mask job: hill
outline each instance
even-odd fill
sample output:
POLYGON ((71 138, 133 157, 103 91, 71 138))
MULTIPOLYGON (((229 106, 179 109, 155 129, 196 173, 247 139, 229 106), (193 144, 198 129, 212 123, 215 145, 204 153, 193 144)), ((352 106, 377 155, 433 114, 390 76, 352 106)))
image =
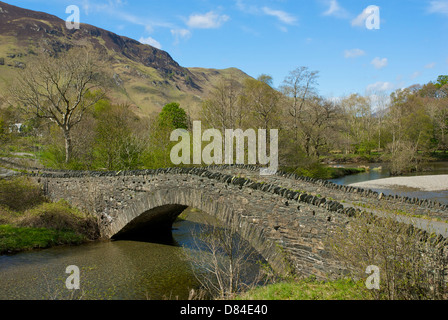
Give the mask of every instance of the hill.
POLYGON ((0 1, 0 90, 4 91, 19 68, 25 68, 28 61, 43 52, 58 53, 79 45, 90 46, 97 50, 106 51, 111 58, 109 71, 112 76, 109 86, 111 97, 117 103, 131 103, 138 115, 148 115, 160 111, 165 104, 174 101, 179 102, 192 116, 196 115, 202 101, 209 93, 220 79, 230 77, 242 82, 244 78, 249 76, 239 69, 231 68, 222 70, 198 68, 185 68, 181 66, 166 52, 140 42, 88 24, 81 24, 80 29, 67 30, 64 20, 49 14, 20 8, 0 1))

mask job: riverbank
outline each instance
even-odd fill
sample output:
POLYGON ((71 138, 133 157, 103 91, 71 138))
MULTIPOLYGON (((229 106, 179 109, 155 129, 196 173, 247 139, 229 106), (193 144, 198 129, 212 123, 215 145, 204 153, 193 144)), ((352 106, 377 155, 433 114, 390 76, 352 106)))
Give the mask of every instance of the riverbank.
POLYGON ((28 250, 46 248, 61 245, 76 245, 99 238, 99 230, 95 219, 73 207, 63 200, 52 204, 42 194, 40 187, 24 177, 10 179, 0 179, 0 255, 15 253, 28 250))
POLYGON ((356 174, 365 172, 367 170, 363 167, 332 167, 321 165, 315 165, 309 168, 301 168, 281 167, 280 170, 285 172, 298 174, 296 175, 317 179, 336 179, 344 176, 356 174))
POLYGON ((429 175, 427 176, 418 176, 398 177, 394 177, 363 182, 351 184, 350 186, 364 188, 376 189, 387 188, 405 187, 423 191, 431 192, 438 191, 444 191, 448 190, 448 175, 429 175))
POLYGON ((87 241, 85 237, 72 231, 67 231, 43 228, 20 227, 9 225, 0 225, 0 255, 11 254, 36 249, 43 249, 61 245, 79 245, 87 241))
MULTIPOLYGON (((365 154, 361 155, 355 154, 333 154, 320 157, 320 162, 326 165, 354 165, 368 163, 376 163, 385 162, 386 158, 384 153, 374 152, 370 154, 365 154)), ((429 163, 443 161, 448 161, 448 152, 441 151, 437 151, 425 156, 425 161, 429 163)))
POLYGON ((355 282, 349 279, 342 279, 331 281, 319 281, 312 279, 297 280, 285 281, 252 289, 236 297, 235 300, 264 300, 273 301, 277 300, 284 301, 290 300, 295 301, 318 300, 322 301, 327 300, 370 300, 371 297, 363 281, 355 282))

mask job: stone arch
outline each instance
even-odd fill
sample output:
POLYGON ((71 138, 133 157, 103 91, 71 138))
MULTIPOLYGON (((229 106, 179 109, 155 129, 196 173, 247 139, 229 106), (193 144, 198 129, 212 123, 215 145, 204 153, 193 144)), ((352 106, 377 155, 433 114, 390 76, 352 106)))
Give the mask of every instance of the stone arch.
POLYGON ((245 204, 236 204, 222 196, 212 194, 206 191, 202 192, 196 188, 181 187, 175 190, 169 189, 159 189, 142 195, 129 204, 125 210, 108 226, 103 231, 105 236, 114 239, 118 239, 132 232, 157 232, 171 232, 171 228, 173 223, 182 212, 189 207, 198 209, 216 218, 228 227, 235 227, 240 236, 250 243, 250 245, 262 255, 275 271, 285 274, 290 271, 290 267, 287 263, 283 253, 276 244, 267 238, 264 234, 264 230, 253 223, 249 223, 243 219, 241 213, 244 209, 245 204))

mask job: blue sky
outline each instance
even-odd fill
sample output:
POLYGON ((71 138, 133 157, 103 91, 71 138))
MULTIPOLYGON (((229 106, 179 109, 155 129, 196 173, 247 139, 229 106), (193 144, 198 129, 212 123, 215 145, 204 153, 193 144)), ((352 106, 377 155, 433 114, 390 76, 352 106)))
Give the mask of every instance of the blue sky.
POLYGON ((273 77, 275 86, 279 86, 290 71, 302 65, 320 72, 319 93, 326 97, 339 97, 354 93, 367 94, 372 90, 384 90, 388 92, 418 83, 423 84, 436 79, 438 75, 448 74, 448 0, 217 0, 150 0, 146 1, 126 0, 29 0, 5 1, 11 4, 30 9, 51 13, 65 20, 70 15, 65 12, 68 5, 77 5, 80 9, 80 21, 150 44, 168 52, 183 67, 225 68, 236 67, 254 77, 267 73, 273 77), (380 24, 378 29, 368 29, 365 22, 375 22, 377 17, 365 9, 372 5, 379 7, 380 24))

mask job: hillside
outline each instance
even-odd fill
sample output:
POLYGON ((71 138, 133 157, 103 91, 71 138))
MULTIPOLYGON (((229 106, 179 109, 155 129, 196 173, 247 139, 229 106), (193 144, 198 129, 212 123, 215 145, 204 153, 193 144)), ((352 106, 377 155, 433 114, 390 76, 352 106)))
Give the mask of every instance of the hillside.
POLYGON ((231 68, 223 70, 196 68, 185 68, 181 66, 166 52, 134 40, 91 25, 82 24, 79 30, 70 30, 65 27, 65 21, 55 16, 45 13, 28 10, 0 2, 0 90, 4 91, 19 68, 25 68, 28 61, 43 52, 57 53, 79 45, 91 46, 97 50, 106 50, 111 57, 110 70, 113 79, 110 83, 111 98, 118 103, 128 102, 133 105, 137 114, 148 115, 160 111, 165 104, 174 101, 178 102, 194 116, 197 112, 202 100, 206 97, 217 82, 224 77, 231 77, 241 81, 248 76, 239 69, 231 68))

